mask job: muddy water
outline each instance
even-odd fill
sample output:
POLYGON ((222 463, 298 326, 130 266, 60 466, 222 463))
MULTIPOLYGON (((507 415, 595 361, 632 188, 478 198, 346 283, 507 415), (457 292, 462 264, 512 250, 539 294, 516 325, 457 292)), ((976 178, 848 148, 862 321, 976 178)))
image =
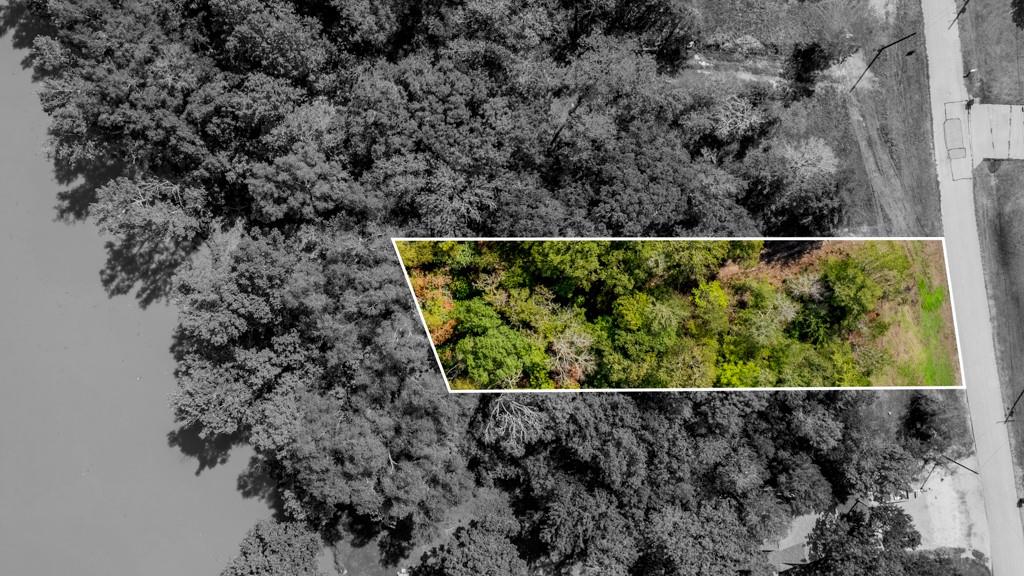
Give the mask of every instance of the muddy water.
POLYGON ((250 525, 270 513, 260 501, 242 499, 235 483, 250 454, 236 449, 227 463, 196 475, 197 463, 167 444, 167 433, 174 428, 167 400, 174 387, 169 349, 174 317, 172 310, 156 304, 143 312, 130 297, 107 298, 97 274, 104 260, 102 241, 92 226, 55 223, 55 194, 59 189, 43 151, 46 122, 28 73, 19 64, 25 53, 12 48, 10 36, 0 39, 0 575, 132 576, 137 575, 216 575, 233 553, 250 525))

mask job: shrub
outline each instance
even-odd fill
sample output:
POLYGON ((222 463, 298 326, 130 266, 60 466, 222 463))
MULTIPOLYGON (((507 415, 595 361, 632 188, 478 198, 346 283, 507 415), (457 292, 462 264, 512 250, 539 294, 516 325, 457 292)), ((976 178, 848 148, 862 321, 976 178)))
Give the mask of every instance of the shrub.
POLYGON ((823 297, 824 293, 824 288, 819 277, 810 273, 801 273, 788 278, 784 282, 784 286, 788 294, 795 299, 817 301, 823 297))
POLYGON ((718 334, 725 331, 728 326, 729 318, 729 296, 717 281, 702 283, 693 291, 692 296, 698 331, 706 335, 718 334))
POLYGON ((650 322, 650 314, 653 301, 647 294, 641 292, 620 297, 613 303, 613 311, 616 321, 616 326, 622 329, 630 331, 639 331, 650 322))
POLYGON ((458 323, 458 330, 464 334, 481 335, 502 325, 502 320, 496 311, 486 302, 479 298, 457 303, 456 316, 458 323))
POLYGON ((823 277, 829 289, 828 301, 833 311, 835 324, 843 330, 853 330, 863 317, 876 306, 882 294, 882 290, 875 281, 868 277, 863 268, 856 260, 848 257, 830 260, 825 263, 823 277))
POLYGON ((752 362, 746 361, 739 362, 728 362, 721 365, 718 370, 717 379, 719 386, 732 388, 737 387, 758 387, 761 376, 761 371, 759 367, 752 362))
POLYGON ((832 325, 830 321, 828 308, 824 304, 814 303, 806 303, 800 310, 789 327, 789 332, 801 341, 817 345, 827 342, 832 337, 832 325))
POLYGON ((885 297, 896 297, 907 285, 911 264, 906 247, 895 242, 872 242, 859 245, 857 249, 852 255, 870 279, 879 285, 885 297))
POLYGON ((849 343, 843 342, 831 342, 826 350, 832 363, 831 381, 828 385, 840 387, 865 386, 870 385, 870 381, 860 370, 849 343))
POLYGON ((538 387, 546 387, 551 383, 546 373, 546 356, 543 349, 507 326, 502 325, 478 335, 465 337, 456 344, 456 356, 465 365, 469 377, 482 388, 502 388, 518 386, 523 378, 528 379, 531 385, 538 387))

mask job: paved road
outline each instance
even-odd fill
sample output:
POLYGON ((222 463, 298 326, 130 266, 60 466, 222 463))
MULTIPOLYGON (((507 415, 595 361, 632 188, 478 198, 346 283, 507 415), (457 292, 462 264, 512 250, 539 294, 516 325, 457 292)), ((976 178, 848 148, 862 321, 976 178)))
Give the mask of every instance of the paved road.
MULTIPOLYGON (((990 535, 992 568, 995 576, 1014 576, 1024 572, 1024 532, 1020 511, 1014 506, 1017 499, 1007 428, 1002 422, 1004 411, 997 371, 996 359, 975 214, 973 182, 968 178, 953 178, 959 159, 951 159, 946 146, 947 136, 947 119, 962 113, 962 108, 955 105, 948 109, 946 104, 966 101, 968 95, 964 84, 961 47, 958 26, 949 26, 955 17, 956 5, 954 0, 922 0, 926 46, 928 61, 935 153, 940 186, 943 226, 946 239, 970 412, 974 430, 990 535)), ((968 166, 974 166, 970 144, 964 146, 968 166)), ((969 143, 968 126, 963 121, 961 139, 969 143)))

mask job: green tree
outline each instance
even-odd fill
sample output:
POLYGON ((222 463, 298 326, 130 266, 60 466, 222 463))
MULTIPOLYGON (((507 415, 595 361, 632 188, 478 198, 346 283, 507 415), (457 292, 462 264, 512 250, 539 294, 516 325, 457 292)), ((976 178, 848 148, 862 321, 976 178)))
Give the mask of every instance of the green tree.
POLYGON ((693 292, 694 312, 698 333, 708 335, 722 334, 728 326, 729 318, 729 296, 717 281, 700 284, 693 292))
POLYGON ((456 357, 465 364, 467 373, 476 386, 483 388, 516 388, 525 379, 534 387, 542 387, 550 382, 547 373, 547 359, 543 349, 509 327, 502 325, 475 336, 471 336, 461 339, 455 346, 456 357))
POLYGON ((865 272, 862 266, 852 258, 846 257, 826 262, 822 276, 829 290, 828 301, 835 314, 835 323, 843 330, 853 330, 869 311, 873 310, 882 294, 881 289, 865 272))
POLYGON ((496 311, 482 299, 478 298, 466 301, 458 302, 456 306, 456 314, 459 330, 467 334, 476 335, 482 335, 504 325, 503 321, 496 311))

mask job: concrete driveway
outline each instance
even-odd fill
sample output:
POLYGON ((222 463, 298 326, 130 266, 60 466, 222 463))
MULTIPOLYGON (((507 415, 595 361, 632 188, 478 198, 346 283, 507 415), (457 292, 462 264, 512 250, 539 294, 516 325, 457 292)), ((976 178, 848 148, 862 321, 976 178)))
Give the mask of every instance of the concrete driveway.
POLYGON ((969 110, 971 139, 976 165, 985 159, 1024 159, 1024 106, 1017 105, 974 104, 969 110))

